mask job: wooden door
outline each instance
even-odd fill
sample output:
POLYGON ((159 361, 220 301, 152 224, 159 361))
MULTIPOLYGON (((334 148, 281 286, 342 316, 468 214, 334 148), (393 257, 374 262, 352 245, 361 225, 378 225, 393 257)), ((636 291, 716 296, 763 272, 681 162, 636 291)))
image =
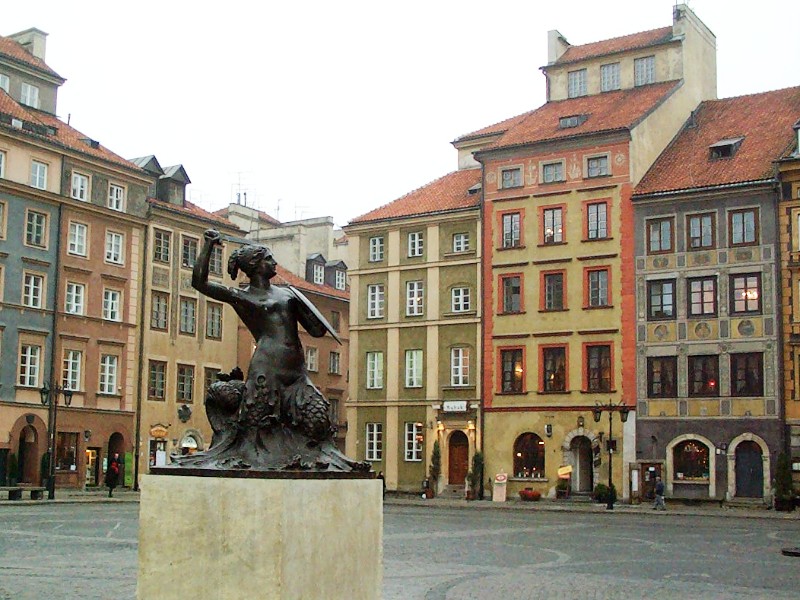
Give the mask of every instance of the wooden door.
POLYGON ((746 441, 741 443, 736 447, 735 458, 736 496, 739 497, 760 498, 763 494, 763 467, 762 452, 760 446, 756 443, 752 441, 746 441))
POLYGON ((468 464, 469 446, 467 437, 462 431, 455 431, 450 437, 448 459, 449 459, 448 482, 451 485, 464 485, 468 468, 468 464))

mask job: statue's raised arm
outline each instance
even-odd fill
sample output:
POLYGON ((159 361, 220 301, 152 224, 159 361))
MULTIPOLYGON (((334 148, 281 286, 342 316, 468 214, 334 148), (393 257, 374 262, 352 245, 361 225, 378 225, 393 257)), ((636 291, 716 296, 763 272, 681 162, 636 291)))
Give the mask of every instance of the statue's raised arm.
POLYGON ((217 300, 232 303, 236 302, 237 298, 236 292, 226 286, 212 282, 208 280, 211 256, 216 246, 222 246, 222 242, 220 234, 217 230, 210 229, 205 231, 204 236, 204 243, 197 255, 192 274, 192 286, 203 294, 217 300))

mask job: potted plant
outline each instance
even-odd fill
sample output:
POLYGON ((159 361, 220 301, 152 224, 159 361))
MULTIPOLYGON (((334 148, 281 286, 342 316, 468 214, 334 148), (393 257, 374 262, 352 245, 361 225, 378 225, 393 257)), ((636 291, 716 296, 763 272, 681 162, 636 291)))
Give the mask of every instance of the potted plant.
POLYGON ((15 454, 11 453, 8 457, 8 463, 7 467, 8 477, 8 486, 16 486, 18 482, 18 462, 17 458, 15 454))
POLYGON ((569 497, 570 493, 570 480, 566 479, 559 479, 556 485, 556 498, 559 499, 560 498, 565 499, 569 497))
POLYGON ((775 510, 789 512, 794 510, 794 492, 792 482, 791 464, 789 457, 786 453, 781 453, 778 457, 776 465, 775 488, 775 499, 774 497, 775 510))
POLYGON ((438 484, 441 471, 441 454, 439 440, 434 441, 429 469, 429 486, 425 493, 427 498, 433 498, 438 490, 438 484))
POLYGON ((520 497, 522 501, 539 501, 541 497, 541 492, 537 490, 530 488, 525 488, 518 492, 520 497))
POLYGON ((474 470, 470 470, 466 475, 467 485, 466 496, 466 500, 476 500, 476 489, 479 484, 480 480, 479 476, 474 470))
POLYGON ((616 502, 617 496, 616 490, 613 484, 610 488, 604 484, 600 483, 595 486, 592 496, 596 503, 608 503, 609 499, 609 493, 612 497, 614 502, 616 502))

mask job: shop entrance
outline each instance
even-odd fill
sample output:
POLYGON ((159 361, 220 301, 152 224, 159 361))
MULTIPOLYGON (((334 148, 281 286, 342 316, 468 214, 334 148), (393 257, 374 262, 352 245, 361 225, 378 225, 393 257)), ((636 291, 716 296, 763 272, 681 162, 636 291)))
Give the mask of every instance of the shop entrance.
POLYGON ((448 483, 451 485, 464 485, 468 468, 468 463, 469 445, 467 437, 465 433, 461 431, 456 431, 451 434, 449 441, 448 449, 448 483))
POLYGON ((95 486, 99 485, 99 463, 98 458, 100 454, 100 448, 97 447, 87 448, 85 452, 85 486, 95 486))
POLYGON ((39 454, 37 450, 37 432, 33 426, 28 425, 21 431, 20 436, 18 454, 18 471, 19 483, 38 484, 37 478, 39 473, 39 454))
POLYGON ((763 464, 761 447, 755 441, 745 441, 736 446, 735 455, 736 497, 761 498, 763 494, 763 464))
POLYGON ((644 500, 655 500, 655 486, 657 477, 662 477, 662 463, 643 463, 641 466, 640 477, 641 485, 640 497, 644 500))
POLYGON ((576 436, 570 443, 574 468, 573 475, 572 488, 573 492, 591 492, 593 489, 593 458, 591 442, 586 436, 576 436))

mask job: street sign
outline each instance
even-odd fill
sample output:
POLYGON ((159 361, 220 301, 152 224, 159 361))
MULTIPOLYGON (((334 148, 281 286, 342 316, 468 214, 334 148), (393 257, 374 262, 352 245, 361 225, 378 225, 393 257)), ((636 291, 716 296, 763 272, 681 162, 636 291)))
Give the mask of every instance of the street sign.
POLYGON ((467 401, 465 400, 463 401, 447 401, 443 402, 443 412, 467 412, 467 401))

